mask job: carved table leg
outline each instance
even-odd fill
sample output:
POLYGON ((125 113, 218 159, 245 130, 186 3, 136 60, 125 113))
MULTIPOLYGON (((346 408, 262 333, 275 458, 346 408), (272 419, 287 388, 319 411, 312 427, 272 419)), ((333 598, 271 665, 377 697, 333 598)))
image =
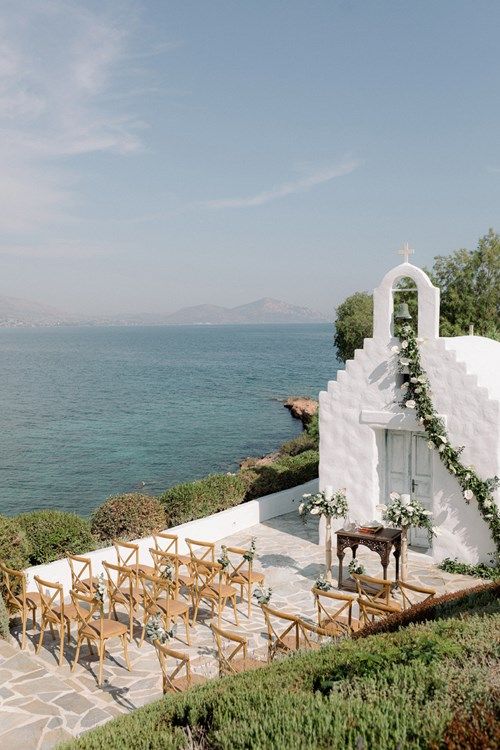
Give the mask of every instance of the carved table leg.
POLYGON ((343 549, 337 549, 337 555, 339 562, 338 584, 338 588, 341 589, 342 588, 343 576, 343 560, 345 553, 343 549))
POLYGON ((401 549, 401 545, 400 541, 396 541, 395 544, 394 553, 396 572, 396 580, 399 580, 399 569, 400 561, 401 549))

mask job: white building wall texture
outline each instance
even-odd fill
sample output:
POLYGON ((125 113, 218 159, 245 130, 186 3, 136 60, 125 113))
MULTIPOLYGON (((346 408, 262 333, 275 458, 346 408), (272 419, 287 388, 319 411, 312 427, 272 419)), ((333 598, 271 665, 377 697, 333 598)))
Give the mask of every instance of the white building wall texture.
MULTIPOLYGON (((422 430, 412 411, 400 407, 401 393, 397 385, 396 358, 390 348, 399 342, 391 334, 392 310, 392 288, 398 278, 411 276, 417 285, 419 297, 419 335, 425 338, 421 346, 422 363, 427 372, 437 413, 445 420, 451 444, 465 447, 461 458, 466 465, 473 465, 482 479, 500 474, 500 401, 499 397, 500 343, 480 337, 439 338, 437 328, 439 317, 439 294, 422 271, 407 262, 388 273, 374 294, 374 338, 365 340, 363 350, 357 350, 354 357, 320 395, 320 486, 346 487, 351 519, 368 520, 377 517, 376 504, 388 501, 385 479, 385 429, 422 430)), ((488 527, 479 514, 475 500, 467 506, 457 480, 447 471, 434 450, 433 455, 433 519, 441 534, 433 540, 432 554, 436 563, 449 556, 471 563, 487 561, 494 548, 488 527)))

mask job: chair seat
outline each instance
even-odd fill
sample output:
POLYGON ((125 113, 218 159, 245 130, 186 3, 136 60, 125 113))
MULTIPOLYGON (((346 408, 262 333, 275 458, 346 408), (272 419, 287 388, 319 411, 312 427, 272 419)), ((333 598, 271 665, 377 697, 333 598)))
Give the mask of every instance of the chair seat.
POLYGON ((115 589, 112 595, 112 599, 116 603, 121 603, 137 605, 142 599, 142 597, 138 589, 132 589, 131 595, 129 587, 120 587, 119 589, 115 589))
POLYGON ((189 681, 187 677, 182 677, 171 680, 173 686, 173 690, 171 687, 166 687, 169 692, 181 691, 182 692, 196 685, 204 684, 207 680, 207 678, 201 675, 195 674, 192 673, 189 681))
POLYGON ((319 622, 319 626, 323 629, 330 635, 334 636, 343 634, 350 629, 351 631, 355 631, 359 630, 361 626, 360 622, 355 618, 351 618, 350 624, 347 616, 340 616, 333 619, 326 617, 319 622))
POLYGON ((128 633, 128 626, 115 620, 107 619, 101 620, 96 620, 89 623, 80 631, 83 637, 98 638, 100 637, 104 639, 116 636, 121 636, 128 633))
POLYGON ((144 573, 148 575, 157 575, 157 572, 155 567, 150 565, 144 564, 139 564, 137 569, 139 573, 144 573))
POLYGON ((93 576, 92 578, 81 579, 76 581, 74 585, 74 589, 78 591, 82 591, 84 593, 88 593, 91 588, 97 588, 99 581, 98 577, 93 576))
POLYGON ((192 576, 186 575, 182 575, 182 574, 178 576, 178 581, 180 585, 184 586, 189 588, 195 584, 195 578, 192 576))
POLYGON ((188 555, 182 555, 178 554, 177 557, 179 564, 187 566, 191 565, 191 557, 188 555))
POLYGON ((203 598, 226 598, 231 597, 236 595, 236 590, 233 586, 221 583, 203 587, 201 590, 200 595, 203 598))
MULTIPOLYGON (((26 602, 29 608, 37 608, 41 606, 41 595, 37 592, 26 592, 26 602)), ((22 606, 21 603, 20 601, 20 606, 22 606)))
MULTIPOLYGON (((77 611, 75 605, 71 604, 64 604, 63 613, 65 618, 71 620, 77 620, 78 618, 77 611)), ((52 610, 60 619, 61 613, 61 607, 57 606, 52 606, 52 610)))
POLYGON ((250 657, 245 658, 241 657, 230 661, 230 665, 233 671, 238 673, 240 672, 254 670, 266 666, 267 662, 257 659, 250 657))
POLYGON ((171 599, 168 600, 164 598, 157 600, 155 605, 148 608, 148 614, 157 614, 161 612, 165 613, 168 611, 169 616, 174 617, 186 614, 189 610, 189 604, 187 603, 171 599))
POLYGON ((249 570, 239 570, 232 573, 230 577, 231 581, 235 583, 245 583, 249 582, 254 583, 263 583, 265 579, 265 574, 255 571, 250 572, 249 570))

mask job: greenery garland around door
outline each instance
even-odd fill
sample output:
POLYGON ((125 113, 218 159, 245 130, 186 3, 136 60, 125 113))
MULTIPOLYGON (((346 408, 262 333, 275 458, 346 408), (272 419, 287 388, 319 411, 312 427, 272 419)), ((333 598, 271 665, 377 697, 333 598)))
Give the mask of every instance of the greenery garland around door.
POLYGON ((455 476, 461 488, 465 502, 476 501, 481 515, 489 527, 495 544, 497 557, 500 553, 500 513, 493 497, 493 492, 499 484, 499 478, 481 479, 477 474, 473 466, 465 466, 461 461, 462 447, 456 448, 451 445, 444 423, 436 413, 432 400, 429 382, 425 371, 422 366, 419 346, 424 340, 417 338, 410 324, 406 323, 398 328, 397 334, 401 344, 392 348, 392 352, 398 356, 398 372, 410 375, 401 387, 403 393, 402 406, 407 409, 415 410, 419 422, 424 427, 428 440, 429 449, 437 451, 442 462, 448 471, 455 476))

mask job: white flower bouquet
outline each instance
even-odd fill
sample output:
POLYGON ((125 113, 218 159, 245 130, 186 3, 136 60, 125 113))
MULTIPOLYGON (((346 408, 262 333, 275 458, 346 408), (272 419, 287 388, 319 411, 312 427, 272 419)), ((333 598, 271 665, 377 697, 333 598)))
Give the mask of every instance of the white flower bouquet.
POLYGON ((157 614, 150 617, 146 625, 146 636, 152 641, 158 640, 162 644, 174 638, 176 631, 176 625, 173 625, 169 631, 164 626, 163 618, 161 614, 157 614))
POLYGON ((314 587, 320 590, 325 591, 333 590, 333 586, 331 582, 327 580, 324 574, 322 574, 315 580, 314 587))
POLYGON ((350 574, 363 575, 366 573, 366 569, 360 561, 355 558, 348 564, 348 570, 350 574))
POLYGON ((382 511, 382 519, 393 526, 405 529, 411 526, 428 529, 429 540, 437 533, 431 522, 432 513, 424 507, 418 499, 412 498, 408 495, 391 492, 390 495, 391 502, 388 506, 383 504, 377 506, 378 510, 382 511))
POLYGON ((314 494, 304 494, 301 502, 299 506, 298 511, 303 520, 307 521, 307 515, 322 515, 328 518, 345 518, 348 511, 348 506, 345 489, 341 489, 336 492, 325 491, 314 494))
POLYGON ((258 605, 263 605, 261 604, 267 605, 271 599, 272 593, 272 587, 265 588, 261 586, 257 586, 253 592, 253 596, 257 602, 258 605))

